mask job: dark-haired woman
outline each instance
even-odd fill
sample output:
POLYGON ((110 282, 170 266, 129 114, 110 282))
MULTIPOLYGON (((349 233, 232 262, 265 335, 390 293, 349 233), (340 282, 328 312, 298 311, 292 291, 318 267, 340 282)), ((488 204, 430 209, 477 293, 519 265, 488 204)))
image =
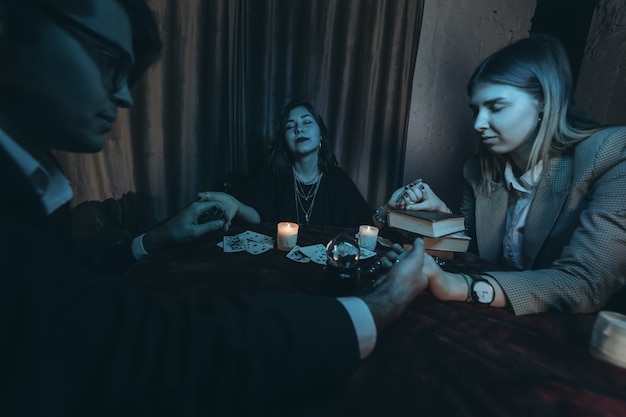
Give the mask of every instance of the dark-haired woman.
POLYGON ((234 218, 249 223, 291 221, 303 225, 320 225, 350 227, 372 223, 372 211, 354 183, 338 165, 335 157, 329 146, 327 128, 321 116, 308 101, 293 101, 284 108, 272 146, 268 168, 249 178, 242 185, 231 190, 231 194, 210 192, 201 194, 204 198, 219 200, 226 209, 226 216, 230 221, 234 218))

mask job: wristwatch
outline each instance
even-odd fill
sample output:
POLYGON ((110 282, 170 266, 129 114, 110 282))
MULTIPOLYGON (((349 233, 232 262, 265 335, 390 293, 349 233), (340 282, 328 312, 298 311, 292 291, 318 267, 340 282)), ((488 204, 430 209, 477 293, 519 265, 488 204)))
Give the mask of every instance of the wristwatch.
POLYGON ((468 293, 467 302, 485 305, 489 305, 495 300, 495 290, 489 281, 478 274, 462 274, 468 284, 468 293))

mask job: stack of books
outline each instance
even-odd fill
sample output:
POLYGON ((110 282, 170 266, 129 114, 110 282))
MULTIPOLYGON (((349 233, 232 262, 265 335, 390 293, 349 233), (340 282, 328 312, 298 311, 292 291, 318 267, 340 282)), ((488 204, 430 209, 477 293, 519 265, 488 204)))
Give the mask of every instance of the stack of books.
POLYGON ((391 210, 388 214, 388 225, 400 231, 409 238, 413 239, 418 235, 422 237, 426 251, 433 256, 437 256, 443 259, 449 259, 453 258, 454 253, 467 251, 471 239, 465 232, 464 217, 459 214, 453 214, 430 211, 400 210, 391 210))

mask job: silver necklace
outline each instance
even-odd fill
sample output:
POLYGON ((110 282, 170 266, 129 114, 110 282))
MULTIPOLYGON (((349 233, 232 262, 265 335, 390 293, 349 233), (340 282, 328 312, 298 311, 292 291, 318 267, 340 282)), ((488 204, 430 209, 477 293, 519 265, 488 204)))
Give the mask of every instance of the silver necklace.
POLYGON ((312 179, 308 180, 304 180, 300 178, 297 174, 295 170, 296 169, 292 167, 293 174, 294 176, 301 184, 306 185, 312 185, 319 181, 321 174, 319 171, 316 174, 312 179))
POLYGON ((308 202, 309 198, 313 196, 315 191, 316 191, 314 186, 310 186, 308 192, 305 192, 304 187, 300 180, 296 177, 296 186, 295 191, 299 197, 303 199, 308 202))
POLYGON ((304 185, 311 185, 311 187, 307 193, 305 193, 302 185, 298 177, 296 176, 294 170, 294 186, 295 206, 297 217, 297 222, 300 223, 300 218, 299 214, 301 209, 305 216, 305 224, 308 226, 314 205, 323 174, 319 173, 316 176, 316 181, 313 183, 304 185), (303 200, 307 202, 311 197, 311 203, 306 210, 304 206, 303 200))

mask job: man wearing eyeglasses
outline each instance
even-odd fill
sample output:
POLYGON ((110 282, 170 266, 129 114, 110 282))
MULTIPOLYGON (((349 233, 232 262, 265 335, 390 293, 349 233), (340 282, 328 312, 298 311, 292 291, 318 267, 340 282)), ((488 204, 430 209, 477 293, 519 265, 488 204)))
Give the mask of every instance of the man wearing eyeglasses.
MULTIPOLYGON (((295 401, 346 375, 373 349, 378 331, 388 325, 426 285, 426 279, 413 273, 422 267, 421 241, 414 242, 418 250, 405 252, 378 289, 364 298, 220 296, 200 306, 136 289, 122 277, 92 275, 75 262, 71 246, 68 203, 73 192, 48 149, 95 153, 104 146, 103 136, 115 121, 118 108, 132 105, 128 85, 146 68, 161 46, 153 16, 142 0, 0 0, 0 283, 0 416, 261 415, 293 411, 295 401)), ((171 221, 125 248, 136 257, 143 251, 189 238, 223 226, 221 221, 200 224, 197 220, 214 202, 196 202, 171 221)))
MULTIPOLYGON (((5 0, 4 7, 8 14, 18 13, 18 17, 5 23, 7 52, 3 52, 3 115, 3 129, 16 143, 3 139, 5 149, 16 149, 16 144, 23 148, 11 152, 40 191, 46 212, 50 215, 71 198, 72 190, 47 151, 50 148, 74 152, 96 152, 102 149, 104 142, 103 134, 109 131, 117 118, 117 107, 129 107, 132 103, 129 86, 138 71, 144 69, 160 48, 160 41, 156 28, 143 24, 137 29, 144 35, 132 37, 130 25, 120 24, 129 21, 124 8, 118 7, 117 14, 104 10, 108 2, 79 2, 55 0, 30 0, 23 3, 13 0, 5 0), (17 50, 15 46, 20 42, 26 42, 27 49, 17 50), (34 158, 20 157, 22 149, 34 158), (57 3, 65 6, 67 13, 56 7, 57 3), (141 47, 135 54, 133 42, 141 47), (23 134, 11 134, 13 128, 23 134)), ((149 252, 193 238, 224 226, 224 221, 219 218, 210 222, 199 222, 197 218, 217 204, 207 202, 195 202, 173 220, 131 242, 120 242, 119 247, 110 247, 108 257, 123 267, 149 252)), ((127 1, 127 8, 139 16, 142 1, 127 1)))

